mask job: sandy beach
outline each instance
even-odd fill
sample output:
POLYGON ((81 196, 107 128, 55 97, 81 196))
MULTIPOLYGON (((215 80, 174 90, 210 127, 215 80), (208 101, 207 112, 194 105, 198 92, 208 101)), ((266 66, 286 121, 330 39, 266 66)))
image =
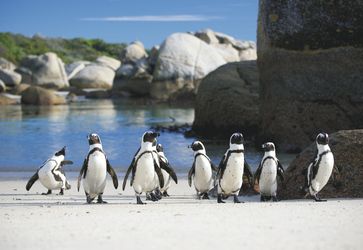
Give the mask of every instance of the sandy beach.
MULTIPOLYGON (((179 184, 172 183, 168 193, 172 195, 157 202, 148 201, 146 205, 137 205, 133 190, 128 183, 125 192, 120 187, 115 191, 109 178, 103 199, 109 204, 87 204, 83 189, 77 192, 77 173, 72 173, 69 179, 73 189, 65 191, 65 196, 57 195, 58 191, 46 196, 40 193, 47 191, 38 180, 29 191, 24 190, 28 178, 26 173, 1 173, 0 182, 1 224, 0 249, 123 249, 295 249, 363 249, 363 199, 330 199, 324 203, 317 203, 312 200, 295 200, 261 203, 258 196, 240 197, 245 203, 235 205, 232 198, 227 199, 226 204, 218 204, 215 197, 208 200, 198 200, 193 189, 187 185, 187 176, 179 176, 179 184)), ((119 176, 120 184, 124 176, 119 176)), ((144 194, 141 200, 145 201, 144 194)))

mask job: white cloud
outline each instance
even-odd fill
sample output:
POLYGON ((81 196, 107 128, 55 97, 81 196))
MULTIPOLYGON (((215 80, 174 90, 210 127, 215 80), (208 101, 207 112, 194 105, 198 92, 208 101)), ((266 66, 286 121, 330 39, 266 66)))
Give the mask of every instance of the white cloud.
POLYGON ((223 19, 222 17, 214 16, 192 15, 177 15, 155 16, 149 15, 147 16, 129 16, 117 17, 95 18, 82 18, 79 20, 86 21, 207 21, 215 19, 223 19))

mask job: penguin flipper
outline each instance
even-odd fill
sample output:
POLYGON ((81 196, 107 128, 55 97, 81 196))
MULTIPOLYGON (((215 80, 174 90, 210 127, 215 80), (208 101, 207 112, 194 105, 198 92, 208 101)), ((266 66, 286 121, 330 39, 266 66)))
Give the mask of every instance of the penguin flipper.
POLYGON ((259 181, 262 169, 263 161, 261 161, 258 168, 255 173, 254 175, 253 184, 253 188, 255 185, 257 179, 259 183, 259 181))
POLYGON ((71 165, 74 163, 72 161, 68 160, 63 160, 65 161, 61 161, 60 166, 61 167, 64 165, 71 165))
POLYGON ((227 155, 225 154, 222 159, 218 167, 218 168, 215 179, 219 179, 223 177, 223 174, 226 168, 226 160, 228 159, 229 153, 229 151, 227 155))
POLYGON ((38 170, 29 180, 26 186, 26 190, 29 191, 33 184, 39 179, 38 172, 38 170))
POLYGON ((218 167, 210 161, 212 170, 216 172, 218 171, 218 167))
POLYGON ((159 180, 160 188, 163 188, 164 186, 164 179, 162 174, 161 169, 158 165, 156 161, 154 159, 154 169, 156 173, 158 176, 159 180))
POLYGON ((110 175, 113 181, 113 184, 116 190, 118 187, 118 179, 115 171, 110 164, 107 158, 106 159, 107 167, 107 171, 110 175))
POLYGON ((285 187, 286 189, 286 183, 284 177, 284 170, 279 160, 277 160, 277 174, 280 178, 284 189, 285 187))
MULTIPOLYGON (((135 161, 135 158, 133 158, 133 160, 128 169, 125 175, 122 187, 123 192, 125 189, 126 183, 129 175, 131 171, 131 170, 135 168, 135 163, 134 165, 135 161)), ((132 186, 132 182, 131 180, 131 184, 132 186)))
POLYGON ((246 176, 251 187, 252 188, 253 188, 255 187, 251 185, 253 185, 254 176, 252 171, 250 167, 245 160, 244 165, 244 175, 246 176))
POLYGON ((195 162, 194 160, 193 165, 189 171, 188 176, 188 183, 191 188, 192 185, 192 176, 194 175, 195 171, 195 162))
POLYGON ((77 189, 79 193, 81 178, 82 178, 82 174, 85 173, 86 173, 87 163, 87 157, 84 161, 84 162, 80 171, 80 173, 78 177, 77 189))
POLYGON ((160 159, 160 168, 164 169, 170 176, 175 182, 177 185, 178 179, 177 181, 177 176, 175 172, 172 167, 171 167, 169 163, 165 162, 164 161, 160 159))

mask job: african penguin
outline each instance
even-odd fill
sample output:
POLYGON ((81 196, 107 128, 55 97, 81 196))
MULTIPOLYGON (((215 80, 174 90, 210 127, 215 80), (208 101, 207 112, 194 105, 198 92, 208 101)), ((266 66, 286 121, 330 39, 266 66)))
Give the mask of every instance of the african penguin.
MULTIPOLYGON (((167 192, 170 186, 170 182, 171 182, 170 178, 170 174, 163 168, 161 168, 161 170, 164 180, 164 187, 160 188, 160 192, 161 191, 163 196, 166 197, 170 196, 169 195, 168 192, 167 192)), ((172 169, 167 158, 166 157, 164 153, 163 147, 161 144, 157 144, 156 149, 159 156, 160 164, 161 164, 169 165, 171 170, 172 169)), ((176 182, 177 184, 177 181, 176 182)))
POLYGON ((209 199, 209 192, 212 188, 213 178, 213 171, 217 172, 218 170, 216 166, 211 162, 210 158, 206 155, 206 151, 204 146, 201 141, 196 141, 187 147, 194 151, 194 159, 193 164, 188 174, 188 183, 191 188, 192 182, 193 181, 199 199, 209 199))
POLYGON ((87 136, 89 144, 89 150, 88 154, 85 159, 78 178, 78 183, 77 188, 79 192, 81 179, 83 178, 83 187, 86 195, 87 203, 91 204, 95 197, 98 196, 97 203, 108 203, 102 200, 103 193, 106 186, 106 173, 110 174, 113 181, 113 184, 116 190, 118 186, 118 179, 116 174, 114 170, 110 164, 106 155, 102 148, 100 137, 96 134, 91 134, 87 136))
POLYGON ((73 161, 64 161, 65 155, 65 151, 66 147, 64 147, 59 151, 55 152, 55 154, 49 159, 44 162, 42 166, 40 166, 36 173, 30 178, 26 186, 26 190, 29 191, 33 184, 39 179, 43 186, 45 186, 48 190, 48 192, 42 194, 51 194, 53 189, 54 190, 60 189, 60 195, 64 195, 64 190, 72 188, 68 181, 66 181, 66 177, 64 172, 61 167, 66 164, 73 164, 73 161))
POLYGON ((332 173, 334 166, 334 157, 332 153, 328 144, 329 142, 329 138, 327 133, 319 133, 316 138, 317 151, 316 156, 312 161, 308 167, 307 176, 306 174, 305 183, 302 188, 302 192, 307 195, 308 191, 314 198, 318 202, 323 201, 327 201, 321 199, 318 193, 327 183, 332 173))
POLYGON ((167 169, 167 166, 161 163, 159 156, 154 148, 156 144, 156 139, 161 134, 150 131, 148 131, 143 134, 141 141, 141 146, 134 156, 132 161, 125 175, 123 186, 123 190, 125 190, 126 182, 131 171, 132 173, 130 182, 130 186, 133 186, 135 193, 137 204, 146 204, 141 201, 140 195, 144 192, 151 195, 153 202, 158 200, 153 192, 157 187, 164 188, 164 179, 160 168, 164 168, 170 175, 176 181, 176 176, 174 172, 167 169))
POLYGON ((259 199, 262 201, 269 201, 272 196, 273 201, 279 201, 276 195, 277 189, 277 176, 279 176, 281 180, 284 187, 286 187, 283 175, 284 171, 283 167, 279 161, 276 156, 275 147, 274 143, 268 142, 261 145, 265 153, 263 158, 259 165, 259 166, 255 174, 254 183, 256 179, 258 180, 261 198, 259 199))
POLYGON ((230 138, 229 148, 226 152, 221 161, 219 165, 217 173, 215 178, 218 180, 218 203, 225 203, 221 198, 228 198, 228 196, 232 194, 234 197, 234 203, 241 203, 238 198, 238 194, 243 183, 243 174, 247 177, 250 185, 252 186, 253 182, 253 174, 249 166, 246 162, 244 158, 244 138, 242 134, 237 132, 233 134, 230 138))

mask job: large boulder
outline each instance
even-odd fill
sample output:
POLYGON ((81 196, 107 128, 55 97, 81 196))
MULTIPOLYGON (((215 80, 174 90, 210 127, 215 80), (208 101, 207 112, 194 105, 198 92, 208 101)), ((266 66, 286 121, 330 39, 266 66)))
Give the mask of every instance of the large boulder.
POLYGON ((115 71, 109 67, 104 66, 100 64, 95 63, 93 64, 88 65, 69 80, 71 86, 74 86, 78 88, 98 88, 111 89, 113 85, 113 81, 115 76, 115 71))
POLYGON ((12 70, 6 69, 2 69, 4 70, 0 70, 0 80, 2 80, 5 84, 7 86, 12 87, 20 84, 22 78, 20 74, 12 70))
POLYGON ((3 68, 1 69, 15 70, 16 66, 16 65, 6 59, 2 57, 0 57, 0 69, 3 68))
POLYGON ((162 44, 158 52, 158 56, 153 74, 153 82, 151 86, 150 93, 151 96, 159 99, 167 99, 171 93, 172 93, 183 87, 186 81, 193 84, 199 80, 199 81, 216 68, 226 63, 225 59, 221 56, 215 48, 194 36, 186 33, 174 33, 167 38, 162 44))
POLYGON ((138 41, 135 41, 125 47, 120 57, 122 64, 134 64, 139 60, 144 57, 147 57, 147 54, 142 43, 138 41))
POLYGON ((259 82, 259 75, 256 61, 245 61, 243 62, 229 63, 220 67, 206 76, 202 81, 198 89, 195 104, 195 118, 192 129, 195 132, 199 135, 210 138, 216 137, 227 138, 235 131, 240 131, 245 135, 255 135, 258 130, 259 82))
POLYGON ((359 0, 335 1, 260 0, 259 9, 257 38, 258 64, 260 75, 260 101, 261 141, 272 140, 283 151, 293 151, 297 152, 305 148, 314 141, 316 135, 321 131, 330 133, 344 129, 362 128, 363 124, 363 40, 361 36, 363 32, 363 6, 359 0))
POLYGON ((64 64, 60 58, 58 58, 56 54, 52 52, 47 52, 47 53, 37 56, 32 55, 25 58, 20 62, 23 67, 29 68, 32 72, 32 80, 31 84, 48 88, 57 88, 57 89, 69 86, 67 75, 65 69, 64 64))
POLYGON ((0 93, 1 93, 6 91, 6 86, 4 82, 0 79, 0 93))
POLYGON ((95 64, 96 63, 103 66, 108 67, 115 71, 121 66, 121 61, 118 60, 110 57, 104 56, 100 56, 95 60, 95 64))
POLYGON ((54 93, 54 91, 42 88, 42 87, 35 86, 31 86, 25 90, 21 93, 21 103, 23 104, 38 105, 52 105, 67 104, 67 100, 65 98, 58 95, 54 93))
MULTIPOLYGON (((363 198, 363 163, 362 159, 363 151, 363 129, 351 130, 340 131, 329 135, 330 139, 329 145, 334 156, 335 165, 339 172, 333 172, 333 175, 327 184, 319 193, 323 198, 363 198)), ((314 157, 317 151, 316 143, 313 143, 296 157, 285 171, 284 177, 288 187, 284 189, 279 181, 277 194, 279 199, 299 199, 304 198, 300 193, 300 187, 304 185, 304 179, 306 175, 307 168, 314 157)), ((308 195, 307 199, 312 199, 312 197, 308 195)))
POLYGON ((21 75, 21 83, 25 83, 30 84, 32 83, 32 74, 33 74, 31 70, 29 68, 22 66, 14 70, 16 72, 21 75))

